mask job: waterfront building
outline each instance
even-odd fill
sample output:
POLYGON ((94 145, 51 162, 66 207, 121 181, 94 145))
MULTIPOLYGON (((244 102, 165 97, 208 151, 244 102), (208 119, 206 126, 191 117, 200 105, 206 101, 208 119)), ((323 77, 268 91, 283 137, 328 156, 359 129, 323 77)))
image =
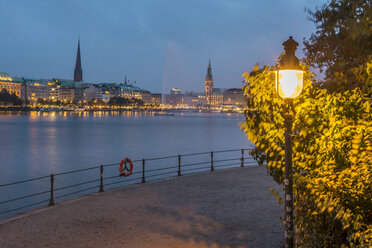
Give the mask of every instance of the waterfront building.
POLYGON ((152 94, 152 93, 148 91, 144 91, 142 94, 142 100, 145 105, 159 105, 161 104, 161 100, 162 94, 152 94))
POLYGON ((108 95, 111 97, 109 98, 117 97, 121 95, 120 92, 120 88, 118 84, 114 83, 100 83, 99 86, 100 86, 102 90, 102 94, 108 95))
POLYGON ((83 76, 81 64, 80 46, 80 40, 79 38, 78 44, 76 60, 75 68, 74 73, 74 80, 75 82, 79 82, 83 81, 83 76))
POLYGON ((190 107, 198 107, 202 105, 203 105, 204 98, 197 96, 193 95, 189 95, 187 94, 183 96, 183 102, 185 106, 190 107))
POLYGON ((201 95, 188 93, 186 94, 174 94, 164 95, 164 104, 172 106, 178 108, 182 108, 197 107, 203 105, 204 105, 204 93, 199 94, 201 95))
POLYGON ((227 90, 223 93, 223 97, 222 112, 234 112, 243 113, 244 109, 246 108, 247 102, 247 101, 241 88, 232 88, 227 90))
POLYGON ((247 101, 241 88, 232 88, 225 91, 224 90, 223 97, 223 104, 226 105, 230 105, 245 106, 247 103, 247 101))
POLYGON ((220 107, 222 105, 223 101, 223 94, 224 90, 220 88, 214 88, 210 96, 210 101, 209 106, 218 107, 220 107))
POLYGON ((102 100, 102 96, 103 94, 102 89, 98 86, 100 85, 92 84, 85 84, 84 91, 84 100, 87 102, 89 102, 93 100, 102 100))
POLYGON ((213 86, 214 84, 213 78, 211 64, 209 59, 209 63, 206 76, 205 79, 205 95, 206 105, 211 105, 212 101, 213 86))
POLYGON ((184 101, 183 99, 183 95, 179 95, 165 94, 164 97, 164 101, 162 102, 166 104, 164 105, 170 105, 175 107, 178 106, 183 105, 184 101))
POLYGON ((196 92, 190 91, 192 92, 187 92, 186 95, 188 100, 185 102, 189 102, 189 106, 195 107, 199 107, 203 105, 205 105, 205 93, 203 92, 196 92))
POLYGON ((62 82, 59 89, 59 100, 66 102, 71 102, 80 103, 85 100, 84 99, 84 87, 82 83, 80 82, 66 81, 68 82, 62 82))
POLYGON ((142 100, 145 105, 152 105, 153 103, 152 99, 152 95, 151 93, 147 91, 148 92, 143 92, 142 96, 142 100))
POLYGON ((141 89, 141 88, 133 86, 134 85, 123 84, 125 85, 120 84, 119 86, 120 90, 120 97, 127 98, 143 99, 142 98, 142 97, 144 90, 141 89))
POLYGON ((10 93, 8 94, 13 94, 13 93, 22 99, 23 97, 23 81, 19 80, 15 79, 17 78, 12 78, 9 74, 1 72, 0 73, 0 90, 5 89, 10 93))
POLYGON ((102 100, 104 103, 108 103, 110 100, 111 99, 110 94, 104 94, 106 93, 102 94, 102 100))
POLYGON ((23 80, 25 84, 25 96, 29 102, 34 103, 39 99, 45 100, 49 100, 49 89, 48 80, 38 79, 23 78, 23 80))
POLYGON ((58 80, 53 80, 53 81, 48 83, 49 87, 49 100, 55 101, 59 100, 60 88, 60 84, 58 80))
POLYGON ((181 89, 177 88, 173 88, 170 90, 170 94, 173 95, 180 95, 181 93, 181 89))
POLYGON ((155 94, 151 94, 151 100, 152 104, 156 105, 160 105, 161 103, 162 94, 160 93, 153 93, 155 94))

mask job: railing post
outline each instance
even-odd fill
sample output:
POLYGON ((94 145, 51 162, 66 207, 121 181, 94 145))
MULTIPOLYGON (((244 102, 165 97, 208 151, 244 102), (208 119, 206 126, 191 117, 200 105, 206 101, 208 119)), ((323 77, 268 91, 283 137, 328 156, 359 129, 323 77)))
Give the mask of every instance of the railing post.
POLYGON ((100 187, 99 192, 104 192, 103 179, 103 165, 100 165, 100 187))
POLYGON ((241 149, 241 167, 244 167, 244 149, 241 149))
POLYGON ((50 177, 50 184, 51 188, 50 193, 49 206, 53 206, 55 205, 54 192, 54 174, 51 174, 50 177))
POLYGON ((142 162, 142 183, 145 183, 145 159, 143 159, 142 162))
POLYGON ((181 176, 181 155, 178 155, 178 176, 181 176))
POLYGON ((213 158, 213 150, 211 153, 211 171, 214 171, 213 158))

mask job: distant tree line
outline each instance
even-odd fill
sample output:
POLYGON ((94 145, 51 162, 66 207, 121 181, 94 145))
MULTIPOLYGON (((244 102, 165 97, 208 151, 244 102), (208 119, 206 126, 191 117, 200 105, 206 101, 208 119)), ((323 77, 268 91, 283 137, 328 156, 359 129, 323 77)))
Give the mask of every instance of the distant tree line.
POLYGON ((38 98, 36 102, 37 104, 44 105, 51 105, 58 106, 65 105, 59 100, 54 101, 52 100, 47 100, 40 98, 38 98))
MULTIPOLYGON (((88 106, 100 105, 101 106, 122 106, 135 105, 139 106, 143 105, 143 100, 132 98, 114 97, 110 99, 108 103, 106 103, 101 100, 92 99, 92 100, 88 102, 83 104, 83 105, 88 106)), ((70 104, 79 105, 77 101, 67 102, 62 101, 58 100, 47 100, 40 98, 38 98, 36 102, 39 105, 41 105, 64 106, 70 104)))
POLYGON ((111 106, 120 106, 135 105, 139 105, 139 106, 143 105, 143 101, 139 99, 132 98, 114 97, 110 99, 108 103, 111 106))

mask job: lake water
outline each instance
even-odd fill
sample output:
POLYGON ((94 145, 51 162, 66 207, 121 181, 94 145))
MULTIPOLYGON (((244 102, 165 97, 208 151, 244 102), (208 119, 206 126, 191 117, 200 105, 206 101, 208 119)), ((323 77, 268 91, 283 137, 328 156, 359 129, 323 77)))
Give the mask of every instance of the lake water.
MULTIPOLYGON (((31 113, 0 113, 0 184, 58 173, 105 164, 118 163, 126 156, 134 160, 140 159, 221 150, 248 148, 252 146, 240 128, 240 122, 244 121, 244 115, 229 115, 209 113, 182 113, 171 116, 154 116, 150 113, 126 112, 98 112, 90 113, 86 112, 76 113, 70 112, 52 113, 29 112, 31 113)), ((33 182, 26 186, 17 185, 12 188, 0 189, 0 201, 49 189, 49 177, 42 182, 33 182)), ((56 187, 69 183, 97 177, 99 172, 95 171, 90 174, 72 176, 56 180, 56 187)), ((152 168, 158 168, 171 164, 177 165, 176 158, 174 161, 154 163, 152 168)), ((201 157, 190 161, 204 160, 208 161, 209 157, 201 157)), ((115 175, 117 171, 117 165, 112 172, 104 175, 115 175)), ((135 171, 139 171, 140 164, 135 164, 135 171)), ((4 209, 8 209, 17 205, 10 205, 4 209)), ((3 208, 0 204, 0 213, 3 208)), ((48 199, 47 195, 43 198, 48 199)))

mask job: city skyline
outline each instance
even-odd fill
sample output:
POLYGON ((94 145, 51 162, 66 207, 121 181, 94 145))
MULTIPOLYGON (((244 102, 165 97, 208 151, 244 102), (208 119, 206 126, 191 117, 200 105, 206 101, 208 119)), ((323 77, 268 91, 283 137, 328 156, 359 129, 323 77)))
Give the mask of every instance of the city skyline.
POLYGON ((108 82, 123 82, 126 74, 132 81, 153 92, 167 92, 174 87, 189 90, 193 89, 202 91, 207 61, 209 56, 214 64, 215 74, 215 84, 222 88, 241 87, 241 73, 251 69, 255 63, 266 64, 273 64, 281 51, 280 41, 292 34, 299 41, 310 36, 315 29, 313 23, 307 20, 304 8, 312 9, 325 1, 314 1, 304 0, 298 1, 271 2, 269 6, 257 1, 247 3, 239 1, 210 1, 179 3, 164 1, 154 3, 146 1, 123 3, 114 1, 109 5, 96 1, 87 3, 71 1, 60 3, 51 3, 44 1, 35 1, 32 5, 26 1, 6 2, 0 3, 1 8, 5 10, 0 20, 10 24, 3 29, 4 38, 0 41, 0 45, 3 49, 0 70, 11 75, 35 78, 60 78, 73 79, 73 64, 76 53, 76 42, 80 35, 81 45, 81 57, 85 81, 89 83, 108 82), (21 20, 16 16, 23 16, 21 20), (271 31, 266 31, 269 26, 271 31))

